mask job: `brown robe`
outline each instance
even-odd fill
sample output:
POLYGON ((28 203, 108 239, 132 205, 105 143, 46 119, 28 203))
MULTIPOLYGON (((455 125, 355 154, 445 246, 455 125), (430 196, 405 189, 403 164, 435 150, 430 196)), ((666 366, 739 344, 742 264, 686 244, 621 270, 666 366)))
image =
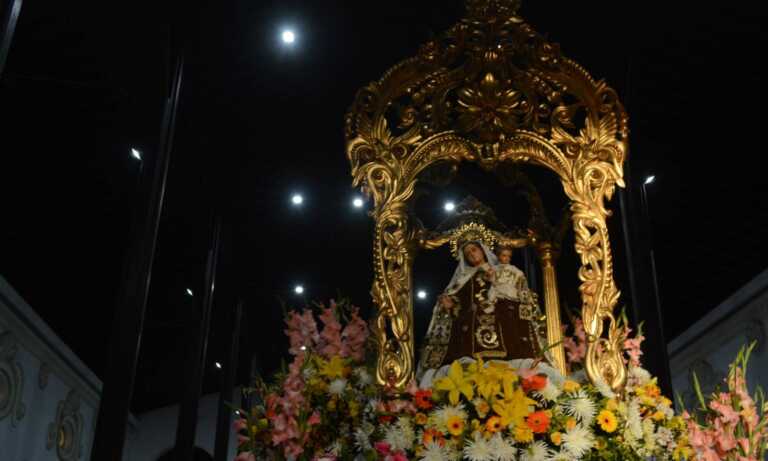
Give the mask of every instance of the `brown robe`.
POLYGON ((455 304, 450 310, 437 306, 441 311, 436 313, 432 337, 426 338, 427 342, 422 353, 421 368, 434 368, 449 364, 462 357, 481 357, 485 359, 508 360, 522 358, 541 357, 540 330, 539 320, 541 316, 535 299, 528 289, 523 276, 521 283, 524 288, 520 300, 497 299, 492 304, 488 298, 488 291, 492 284, 485 280, 485 272, 479 271, 457 292, 451 296, 455 304))

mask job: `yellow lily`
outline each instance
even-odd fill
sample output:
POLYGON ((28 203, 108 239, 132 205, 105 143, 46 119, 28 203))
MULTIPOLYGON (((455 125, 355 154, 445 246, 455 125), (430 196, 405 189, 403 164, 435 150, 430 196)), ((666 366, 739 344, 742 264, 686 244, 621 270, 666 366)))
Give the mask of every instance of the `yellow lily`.
POLYGON ((452 405, 457 405, 461 394, 463 394, 468 400, 472 400, 474 395, 474 391, 471 380, 465 378, 461 364, 455 360, 452 364, 446 377, 436 380, 434 385, 436 390, 447 391, 449 396, 449 400, 452 405))
POLYGON ((320 375, 324 376, 330 379, 344 377, 346 371, 343 360, 340 356, 336 355, 331 358, 330 361, 319 359, 320 370, 319 371, 320 375))
POLYGON ((518 388, 507 393, 505 388, 505 398, 502 400, 497 400, 493 405, 493 409, 501 418, 501 422, 502 426, 523 426, 525 422, 525 418, 533 411, 536 401, 531 399, 526 396, 522 389, 518 388))

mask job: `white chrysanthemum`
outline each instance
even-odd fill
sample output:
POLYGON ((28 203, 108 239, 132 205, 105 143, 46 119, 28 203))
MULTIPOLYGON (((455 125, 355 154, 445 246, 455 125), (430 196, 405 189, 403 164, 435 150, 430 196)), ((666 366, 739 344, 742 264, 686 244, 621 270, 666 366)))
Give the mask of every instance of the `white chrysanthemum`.
POLYGON ((337 440, 337 441, 333 442, 330 446, 325 449, 326 453, 335 456, 339 456, 341 452, 342 448, 341 446, 341 442, 337 440))
POLYGON ((364 428, 357 428, 354 433, 354 441, 357 451, 362 452, 367 451, 372 449, 369 435, 364 428))
POLYGON ((606 398, 612 399, 616 397, 616 395, 608 384, 600 377, 595 380, 594 384, 596 388, 600 393, 602 395, 606 398))
POLYGON ((546 443, 542 441, 534 441, 527 447, 521 450, 520 461, 547 461, 551 454, 551 452, 546 443))
POLYGON ((579 390, 572 399, 570 399, 563 404, 563 409, 565 413, 576 418, 586 426, 591 424, 596 413, 596 405, 586 392, 579 390))
POLYGON ((439 408, 429 417, 429 424, 433 426, 442 432, 447 432, 447 428, 448 420, 452 417, 457 417, 466 421, 468 416, 461 402, 458 406, 452 406, 446 405, 439 408))
POLYGON ((594 446, 595 440, 594 435, 590 430, 579 424, 568 430, 562 435, 562 440, 563 448, 570 454, 577 459, 579 459, 583 456, 594 446))
POLYGON ((329 384, 328 388, 328 392, 332 395, 341 396, 345 390, 348 382, 344 379, 339 378, 334 380, 329 384))
POLYGON ((516 461, 517 450, 512 443, 506 440, 498 433, 496 433, 489 442, 489 446, 492 452, 496 457, 498 461, 516 461))
POLYGON ((405 417, 400 417, 395 424, 392 425, 387 428, 384 439, 390 446, 393 451, 406 450, 411 450, 415 437, 415 433, 412 425, 409 419, 405 417))
POLYGON ((463 451, 464 457, 470 461, 494 461, 496 457, 494 456, 488 443, 482 436, 476 435, 473 440, 467 443, 463 451))
POLYGON ((540 390, 535 392, 535 394, 540 396, 544 399, 548 401, 555 401, 559 398, 562 393, 561 389, 556 386, 552 381, 548 379, 545 387, 540 390))
POLYGON ((650 373, 646 370, 640 367, 631 367, 629 370, 629 376, 632 381, 634 385, 642 385, 647 383, 652 378, 650 373))
POLYGON ((572 461, 572 455, 567 452, 568 451, 562 450, 564 451, 553 452, 550 457, 548 461, 572 461))
POLYGON ((434 442, 429 442, 423 451, 419 460, 422 461, 439 461, 452 460, 457 458, 457 454, 451 449, 446 446, 441 446, 434 442))
POLYGON ((355 370, 356 377, 357 375, 359 385, 362 387, 368 386, 368 385, 372 384, 373 380, 372 376, 368 372, 365 368, 359 368, 355 370))

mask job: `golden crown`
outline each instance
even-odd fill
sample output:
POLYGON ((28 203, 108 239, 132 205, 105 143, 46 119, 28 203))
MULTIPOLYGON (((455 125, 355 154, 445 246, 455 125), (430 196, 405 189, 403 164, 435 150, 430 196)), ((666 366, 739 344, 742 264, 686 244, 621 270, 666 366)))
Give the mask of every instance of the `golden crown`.
POLYGON ((484 225, 476 222, 470 222, 459 227, 452 231, 450 239, 450 250, 453 257, 459 260, 460 252, 464 245, 470 242, 482 242, 491 249, 493 249, 497 241, 495 233, 484 225))

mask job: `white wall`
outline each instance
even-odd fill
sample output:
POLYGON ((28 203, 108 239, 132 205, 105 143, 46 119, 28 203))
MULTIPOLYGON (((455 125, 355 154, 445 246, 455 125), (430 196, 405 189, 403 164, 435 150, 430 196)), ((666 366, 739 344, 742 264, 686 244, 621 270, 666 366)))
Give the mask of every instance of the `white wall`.
MULTIPOLYGON (((0 461, 62 461, 89 460, 102 385, 101 381, 59 338, 0 275, 0 461), (56 442, 62 438, 66 445, 59 449, 56 442)), ((172 446, 175 440, 178 406, 171 406, 148 412, 137 419, 131 415, 123 461, 154 461, 172 446)), ((203 396, 200 403, 196 445, 213 455, 215 443, 218 394, 203 396)), ((229 459, 234 459, 236 448, 236 437, 232 430, 230 434, 229 459)), ((240 393, 238 389, 235 393, 238 405, 240 393)))
POLYGON ((766 345, 766 326, 768 322, 768 269, 760 274, 676 338, 668 344, 674 391, 683 397, 687 408, 694 407, 694 399, 691 374, 695 371, 706 394, 713 391, 716 385, 720 384, 727 375, 729 365, 735 357, 740 347, 757 340, 757 346, 750 361, 747 378, 751 388, 759 385, 764 389, 768 389, 768 345, 766 345))

